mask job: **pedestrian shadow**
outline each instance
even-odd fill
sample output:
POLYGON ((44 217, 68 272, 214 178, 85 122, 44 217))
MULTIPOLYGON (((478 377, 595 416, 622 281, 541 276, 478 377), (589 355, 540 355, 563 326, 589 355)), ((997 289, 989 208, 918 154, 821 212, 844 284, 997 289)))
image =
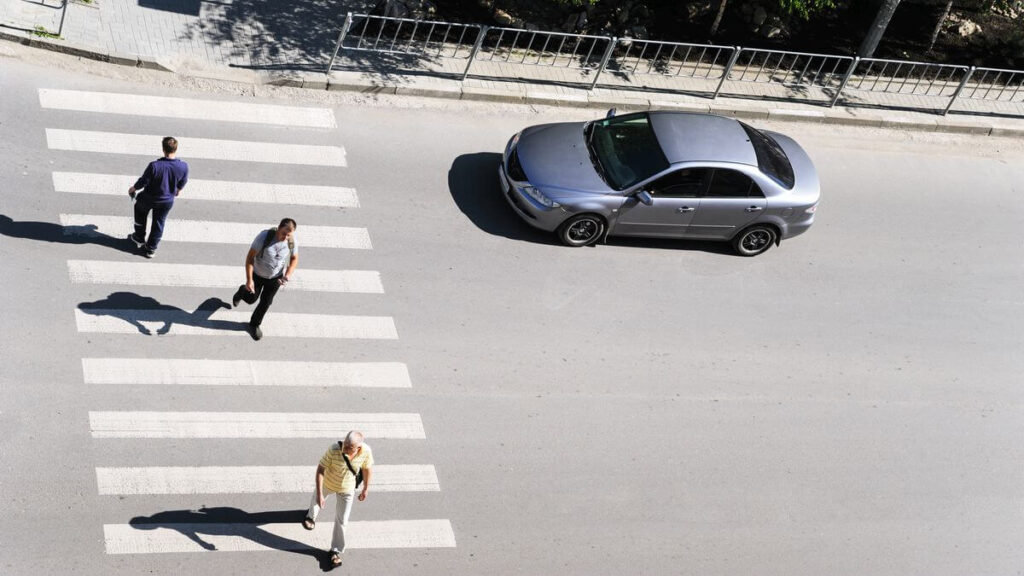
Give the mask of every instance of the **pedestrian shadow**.
POLYGON ((97 226, 92 224, 81 226, 65 226, 51 222, 23 221, 16 221, 6 215, 0 214, 0 235, 54 243, 71 244, 94 244, 132 254, 137 254, 139 250, 126 238, 115 238, 99 232, 97 226))
POLYGON ((159 335, 167 334, 174 324, 229 331, 245 331, 248 323, 223 320, 211 320, 212 315, 217 309, 232 307, 219 298, 213 297, 207 299, 193 312, 188 312, 180 308, 164 304, 151 297, 143 296, 130 292, 114 292, 102 300, 79 304, 78 308, 84 313, 97 316, 109 316, 121 319, 136 327, 144 336, 153 334, 142 322, 159 322, 163 325, 155 332, 159 335))
POLYGON ((329 551, 314 548, 308 544, 280 536, 260 527, 265 524, 300 523, 306 516, 307 510, 293 510, 249 512, 233 507, 204 507, 197 510, 174 510, 159 512, 150 516, 138 516, 129 521, 129 525, 138 530, 170 529, 178 532, 208 551, 217 551, 216 545, 203 537, 235 537, 244 538, 271 549, 305 555, 317 559, 324 572, 332 570, 329 551))

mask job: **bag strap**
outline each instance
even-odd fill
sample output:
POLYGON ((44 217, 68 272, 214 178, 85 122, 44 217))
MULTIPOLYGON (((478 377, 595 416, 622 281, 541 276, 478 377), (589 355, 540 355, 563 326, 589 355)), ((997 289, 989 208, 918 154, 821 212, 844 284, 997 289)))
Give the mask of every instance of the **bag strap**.
POLYGON ((342 455, 347 467, 354 477, 358 475, 347 456, 344 452, 344 448, 343 443, 339 440, 339 448, 342 452, 342 455))
MULTIPOLYGON (((277 228, 271 228, 266 231, 266 235, 261 249, 259 253, 259 257, 263 257, 267 248, 275 242, 277 228)), ((294 251, 294 240, 292 237, 288 237, 287 242, 289 253, 289 260, 294 251)))

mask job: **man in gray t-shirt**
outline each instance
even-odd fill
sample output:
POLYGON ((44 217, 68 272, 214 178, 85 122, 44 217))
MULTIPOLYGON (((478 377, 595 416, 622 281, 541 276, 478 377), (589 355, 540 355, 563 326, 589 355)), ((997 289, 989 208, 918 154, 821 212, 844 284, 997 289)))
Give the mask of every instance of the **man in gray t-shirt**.
POLYGON ((294 220, 285 217, 275 229, 265 230, 258 234, 250 246, 245 262, 246 284, 240 286, 232 298, 233 307, 237 307, 240 301, 252 304, 259 302, 251 317, 248 328, 252 338, 259 341, 262 337, 261 323, 278 290, 289 281, 297 265, 298 259, 298 248, 295 244, 293 235, 297 225, 294 220))

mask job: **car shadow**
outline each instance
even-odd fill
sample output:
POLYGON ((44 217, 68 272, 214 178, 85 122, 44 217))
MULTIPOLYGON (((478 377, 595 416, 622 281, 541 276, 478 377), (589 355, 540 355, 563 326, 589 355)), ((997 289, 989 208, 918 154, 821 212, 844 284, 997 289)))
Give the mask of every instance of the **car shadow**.
POLYGON ((308 544, 277 535, 260 527, 265 524, 300 523, 306 516, 306 510, 292 510, 249 512, 233 507, 204 507, 197 510, 169 510, 156 513, 150 516, 138 516, 129 521, 129 525, 136 530, 168 529, 178 532, 208 551, 218 550, 209 537, 241 537, 271 549, 306 555, 318 560, 321 570, 326 572, 332 569, 329 552, 312 547, 308 544))
MULTIPOLYGON (((504 198, 497 172, 502 155, 497 153, 483 152, 463 155, 456 158, 448 173, 449 190, 458 208, 478 228, 487 233, 511 239, 549 245, 561 245, 555 234, 536 229, 525 222, 513 210, 504 198)), ((613 236, 604 241, 607 245, 666 250, 701 251, 716 254, 737 256, 728 242, 665 239, 613 236)), ((601 242, 589 247, 600 246, 601 242)))
POLYGON ((554 235, 534 228, 522 221, 505 200, 498 178, 498 168, 502 155, 498 153, 483 152, 461 155, 454 160, 448 174, 449 191, 458 208, 477 228, 486 233, 511 239, 551 245, 558 243, 554 235))

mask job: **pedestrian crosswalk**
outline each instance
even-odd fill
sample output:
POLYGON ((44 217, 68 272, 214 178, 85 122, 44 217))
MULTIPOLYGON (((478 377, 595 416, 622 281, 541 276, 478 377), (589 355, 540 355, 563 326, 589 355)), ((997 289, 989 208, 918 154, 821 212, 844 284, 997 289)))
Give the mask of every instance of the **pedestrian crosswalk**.
MULTIPOLYGON (((194 454, 197 465, 154 466, 154 461, 115 456, 95 467, 97 498, 115 498, 139 512, 103 524, 103 552, 113 555, 328 549, 333 525, 327 512, 312 532, 278 512, 202 507, 211 494, 228 503, 234 494, 292 495, 299 509, 307 505, 320 452, 307 453, 310 440, 330 444, 356 428, 371 442, 409 442, 402 455, 416 454, 429 440, 420 413, 390 411, 393 401, 375 405, 375 393, 400 393, 414 386, 407 365, 395 359, 382 361, 280 358, 275 343, 356 340, 365 346, 400 338, 394 317, 350 314, 317 306, 324 296, 385 299, 385 283, 378 271, 333 268, 301 265, 285 289, 294 308, 303 312, 271 310, 267 315, 268 337, 250 352, 220 358, 220 349, 197 343, 200 353, 147 358, 131 353, 81 358, 82 383, 92 388, 187 390, 217 397, 216 410, 197 411, 186 393, 175 393, 157 410, 91 403, 86 407, 89 435, 96 443, 177 443, 182 454, 205 440, 239 444, 250 456, 245 462, 215 462, 216 455, 194 454), (329 392, 344 400, 346 391, 361 394, 360 411, 313 410, 285 411, 248 392, 288 387, 329 392), (296 444, 295 462, 253 462, 253 445, 268 440, 296 444), (160 510, 154 498, 186 498, 204 496, 187 510, 160 510)), ((201 220, 171 217, 162 240, 160 262, 149 261, 115 251, 99 259, 66 259, 67 273, 73 289, 82 293, 72 310, 76 330, 87 338, 177 337, 174 342, 211 342, 210 336, 245 336, 251 310, 234 310, 222 299, 239 285, 243 267, 212 261, 194 246, 248 246, 256 234, 279 221, 282 206, 355 209, 362 207, 355 188, 345 186, 343 169, 331 181, 284 183, 217 179, 194 173, 179 200, 203 206, 201 220), (174 289, 182 300, 207 292, 202 304, 176 306, 154 299, 152 290, 174 289), (106 299, 92 300, 96 287, 112 291, 106 299)), ((323 108, 58 89, 39 89, 39 106, 52 112, 55 125, 75 114, 180 120, 180 156, 186 160, 203 159, 207 167, 223 161, 297 166, 295 170, 346 168, 348 159, 344 147, 315 143, 337 127, 333 111, 323 108), (307 130, 305 143, 191 137, 187 131, 213 123, 223 130, 235 124, 247 126, 247 133, 264 127, 307 130)), ((347 542, 350 549, 455 548, 453 524, 439 511, 433 518, 359 518, 349 523, 347 542)), ((69 129, 62 123, 44 130, 49 149, 86 157, 91 166, 116 155, 159 156, 160 135, 69 129)), ((438 470, 430 463, 390 463, 385 448, 375 451, 373 493, 441 493, 438 470)), ((124 196, 139 175, 101 170, 51 172, 54 193, 87 197, 124 196)), ((55 214, 66 236, 124 238, 133 228, 127 201, 123 210, 55 214)), ((371 251, 373 247, 367 227, 301 223, 296 240, 301 249, 371 251)), ((324 212, 321 221, 329 223, 332 213, 324 212)))

